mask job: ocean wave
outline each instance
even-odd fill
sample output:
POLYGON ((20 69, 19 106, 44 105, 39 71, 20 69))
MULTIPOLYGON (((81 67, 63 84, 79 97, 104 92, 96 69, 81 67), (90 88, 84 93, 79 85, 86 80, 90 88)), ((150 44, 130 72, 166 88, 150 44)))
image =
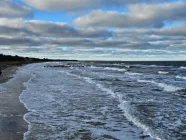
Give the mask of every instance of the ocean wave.
POLYGON ((141 122, 139 119, 131 115, 130 106, 130 102, 126 101, 123 100, 121 95, 118 95, 118 97, 120 104, 118 106, 124 113, 124 114, 128 120, 138 127, 143 129, 145 135, 146 134, 148 135, 152 138, 154 138, 158 140, 161 140, 161 138, 155 134, 153 132, 149 127, 142 123, 141 122))
POLYGON ((98 67, 91 65, 90 68, 94 69, 101 68, 99 67, 98 67))
MULTIPOLYGON (((143 129, 144 133, 148 134, 149 136, 158 140, 160 140, 162 139, 158 137, 160 136, 155 135, 149 127, 142 123, 135 117, 131 115, 130 110, 130 102, 123 100, 122 95, 117 94, 113 91, 111 89, 107 88, 102 85, 97 83, 96 86, 103 91, 109 94, 113 97, 117 99, 119 101, 119 105, 118 106, 124 113, 124 114, 128 120, 132 122, 133 123, 138 127, 143 129)), ((86 77, 85 79, 87 79, 86 77)), ((88 79, 89 81, 89 78, 88 79)))
POLYGON ((175 93, 175 95, 181 97, 186 98, 186 95, 182 94, 175 93))
POLYGON ((91 84, 94 84, 94 80, 93 82, 92 78, 86 77, 82 78, 87 82, 91 84))
POLYGON ((118 99, 119 103, 118 107, 124 112, 124 114, 128 120, 132 122, 133 123, 138 127, 143 129, 144 133, 148 134, 149 136, 158 140, 160 140, 162 139, 157 136, 158 135, 153 134, 152 130, 147 126, 140 122, 140 120, 139 120, 135 117, 131 115, 130 110, 130 102, 123 100, 122 96, 123 97, 124 96, 115 93, 115 92, 108 88, 106 88, 102 85, 101 84, 97 84, 95 85, 103 91, 113 96, 113 97, 118 99))
POLYGON ((158 83, 154 81, 146 80, 137 80, 138 82, 145 83, 151 83, 158 86, 158 87, 163 88, 164 91, 170 92, 174 92, 182 89, 183 88, 177 87, 163 83, 158 83))
POLYGON ((186 77, 180 76, 179 75, 175 77, 178 79, 181 79, 186 80, 186 77))
POLYGON ((136 75, 138 76, 143 74, 140 73, 136 73, 130 72, 125 72, 125 74, 133 76, 137 76, 136 75))
POLYGON ((169 66, 157 65, 148 65, 151 67, 156 67, 160 68, 167 67, 171 67, 173 66, 169 66))
POLYGON ((158 74, 168 74, 170 72, 162 71, 158 71, 158 74))
POLYGON ((128 71, 126 69, 122 69, 116 68, 107 67, 103 69, 108 70, 110 70, 122 72, 128 71))
POLYGON ((112 64, 115 66, 123 66, 123 64, 112 64))
POLYGON ((6 92, 8 90, 0 85, 0 94, 6 92))
POLYGON ((126 65, 125 66, 126 68, 130 68, 132 66, 126 65))
POLYGON ((184 69, 186 69, 186 67, 182 66, 179 68, 184 69))
POLYGON ((111 90, 108 88, 106 88, 102 85, 97 83, 96 86, 103 91, 111 95, 115 98, 116 98, 116 94, 111 90))
POLYGON ((67 72, 63 71, 59 71, 60 73, 64 73, 70 76, 72 76, 78 78, 83 78, 81 76, 67 72))

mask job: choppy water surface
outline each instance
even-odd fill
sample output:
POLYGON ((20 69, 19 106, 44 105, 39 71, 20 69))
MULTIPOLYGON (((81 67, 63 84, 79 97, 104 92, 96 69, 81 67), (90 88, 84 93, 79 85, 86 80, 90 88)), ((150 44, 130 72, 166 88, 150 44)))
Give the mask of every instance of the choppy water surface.
POLYGON ((100 62, 63 62, 59 63, 49 63, 28 65, 17 71, 29 73, 31 77, 29 81, 25 85, 26 88, 20 97, 20 99, 28 109, 29 113, 25 115, 25 119, 29 122, 29 131, 25 135, 25 140, 48 140, 53 139, 57 140, 74 139, 82 139, 86 140, 91 139, 101 140, 105 139, 134 140, 141 140, 139 139, 150 140, 154 139, 163 140, 186 140, 186 134, 186 67, 182 66, 164 66, 132 64, 128 64, 117 62, 108 63, 100 62), (62 66, 67 64, 67 67, 62 66))

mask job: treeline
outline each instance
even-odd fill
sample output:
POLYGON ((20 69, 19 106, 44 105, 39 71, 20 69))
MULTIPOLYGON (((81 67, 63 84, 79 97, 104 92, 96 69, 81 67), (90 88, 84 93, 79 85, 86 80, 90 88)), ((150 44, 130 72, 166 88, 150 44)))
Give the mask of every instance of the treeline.
POLYGON ((16 55, 16 56, 7 55, 1 54, 0 55, 0 62, 7 62, 20 61, 29 62, 44 61, 52 61, 54 60, 47 59, 43 58, 45 59, 34 58, 28 57, 21 57, 16 55))

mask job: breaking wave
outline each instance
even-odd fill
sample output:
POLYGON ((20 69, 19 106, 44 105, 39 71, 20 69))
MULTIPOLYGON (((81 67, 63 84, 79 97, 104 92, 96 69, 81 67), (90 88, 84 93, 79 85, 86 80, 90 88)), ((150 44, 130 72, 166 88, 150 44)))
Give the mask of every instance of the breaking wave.
POLYGON ((178 79, 181 79, 186 80, 186 77, 180 76, 179 75, 175 77, 178 79))
POLYGON ((162 71, 158 71, 158 74, 168 74, 170 72, 162 71))
POLYGON ((161 88, 165 91, 170 92, 174 92, 182 89, 183 88, 172 86, 174 85, 170 85, 163 83, 159 83, 154 81, 146 80, 137 80, 138 82, 145 83, 150 83, 156 85, 161 88))
POLYGON ((122 69, 116 68, 107 67, 103 69, 108 70, 110 70, 122 72, 128 71, 126 69, 122 69))

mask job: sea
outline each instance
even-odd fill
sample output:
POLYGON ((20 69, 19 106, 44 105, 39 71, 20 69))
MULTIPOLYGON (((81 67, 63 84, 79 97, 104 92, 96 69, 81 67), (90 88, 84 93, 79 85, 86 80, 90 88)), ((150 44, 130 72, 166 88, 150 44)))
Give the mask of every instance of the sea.
MULTIPOLYGON (((19 98, 20 100, 28 110, 28 113, 24 115, 24 119, 29 123, 28 130, 24 135, 24 140, 186 140, 186 62, 100 62, 93 62, 65 61, 63 62, 53 62, 33 64, 26 65, 19 68, 14 76, 13 81, 20 82, 25 81, 22 79, 27 79, 24 83, 24 88, 19 98)), ((0 91, 5 90, 1 85, 0 91)))

